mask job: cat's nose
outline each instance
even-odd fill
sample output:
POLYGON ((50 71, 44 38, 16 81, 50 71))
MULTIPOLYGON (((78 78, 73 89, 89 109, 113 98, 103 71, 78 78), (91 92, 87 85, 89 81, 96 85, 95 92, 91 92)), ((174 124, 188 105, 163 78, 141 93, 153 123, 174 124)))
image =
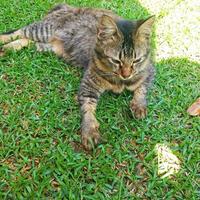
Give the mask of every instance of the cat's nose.
POLYGON ((132 73, 132 69, 126 68, 122 69, 121 70, 121 76, 126 79, 130 77, 132 73))

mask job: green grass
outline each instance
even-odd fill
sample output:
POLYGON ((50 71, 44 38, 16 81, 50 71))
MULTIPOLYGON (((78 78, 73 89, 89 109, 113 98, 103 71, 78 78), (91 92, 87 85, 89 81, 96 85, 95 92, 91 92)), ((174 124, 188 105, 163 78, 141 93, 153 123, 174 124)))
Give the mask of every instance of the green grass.
MULTIPOLYGON (((121 199, 185 199, 192 200, 199 199, 200 194, 199 190, 200 184, 199 170, 200 152, 200 117, 189 117, 186 111, 188 106, 199 96, 200 80, 200 66, 197 62, 191 61, 190 57, 169 58, 155 61, 157 70, 156 81, 149 95, 149 115, 145 120, 137 121, 131 116, 128 105, 132 95, 128 92, 117 95, 110 93, 105 93, 98 104, 97 117, 101 125, 100 129, 103 137, 108 141, 100 146, 92 153, 78 152, 74 151, 71 144, 74 141, 80 141, 80 117, 79 108, 76 97, 82 73, 80 69, 67 65, 50 53, 43 54, 37 53, 34 46, 19 52, 10 52, 4 57, 0 57, 0 178, 0 199, 121 199), (160 179, 157 174, 157 162, 154 148, 157 143, 167 143, 181 160, 181 171, 173 178, 160 179)), ((0 12, 0 32, 6 31, 23 26, 44 16, 45 12, 58 1, 13 1, 2 0, 0 12)), ((110 8, 126 18, 138 18, 150 16, 152 14, 138 2, 130 0, 124 1, 101 1, 93 0, 75 1, 71 0, 67 2, 76 5, 110 8)), ((156 54, 157 39, 155 35, 153 42, 153 47, 156 54)), ((156 23, 164 17, 159 16, 156 23)), ((178 38, 180 44, 182 38, 178 38)), ((166 26, 165 32, 169 31, 166 26)))

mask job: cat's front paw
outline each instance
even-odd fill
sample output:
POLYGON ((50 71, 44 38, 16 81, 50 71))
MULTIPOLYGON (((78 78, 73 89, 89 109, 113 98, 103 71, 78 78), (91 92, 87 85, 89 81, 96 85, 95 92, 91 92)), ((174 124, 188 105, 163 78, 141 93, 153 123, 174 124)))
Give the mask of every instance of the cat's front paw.
POLYGON ((131 110, 136 118, 139 119, 144 119, 147 115, 147 109, 146 105, 141 105, 134 102, 131 102, 130 109, 131 107, 131 110))
POLYGON ((83 130, 81 131, 82 143, 86 150, 90 150, 94 148, 100 141, 101 138, 98 130, 98 127, 90 127, 92 128, 87 128, 87 130, 83 130))

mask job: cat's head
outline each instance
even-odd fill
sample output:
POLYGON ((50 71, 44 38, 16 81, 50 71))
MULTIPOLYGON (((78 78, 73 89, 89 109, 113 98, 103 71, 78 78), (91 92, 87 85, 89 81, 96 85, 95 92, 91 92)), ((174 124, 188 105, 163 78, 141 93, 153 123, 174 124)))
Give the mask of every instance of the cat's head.
POLYGON ((125 20, 114 21, 110 16, 104 15, 99 19, 99 25, 97 31, 97 41, 95 50, 97 58, 101 64, 101 66, 105 72, 119 77, 120 79, 125 80, 130 79, 137 74, 143 70, 145 66, 145 62, 149 57, 149 52, 150 46, 149 41, 151 33, 151 28, 154 21, 154 16, 144 20, 133 21, 125 20))

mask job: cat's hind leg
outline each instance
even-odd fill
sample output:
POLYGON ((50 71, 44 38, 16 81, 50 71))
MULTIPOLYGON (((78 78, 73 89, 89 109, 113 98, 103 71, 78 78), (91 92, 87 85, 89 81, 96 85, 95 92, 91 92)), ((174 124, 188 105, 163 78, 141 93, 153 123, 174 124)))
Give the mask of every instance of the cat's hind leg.
POLYGON ((56 54, 57 56, 62 58, 66 60, 66 61, 69 60, 70 56, 65 50, 64 47, 64 41, 61 40, 55 37, 51 37, 53 38, 47 43, 36 42, 36 45, 37 51, 42 52, 52 52, 56 54))
POLYGON ((50 52, 54 52, 57 56, 65 58, 68 58, 68 56, 64 49, 64 42, 58 39, 54 38, 53 38, 48 42, 50 43, 46 43, 36 42, 36 45, 37 51, 42 52, 46 52, 46 51, 50 52))
POLYGON ((0 34, 0 43, 2 43, 4 44, 17 39, 22 39, 26 38, 35 42, 37 42, 48 43, 49 39, 54 35, 54 28, 52 23, 43 21, 38 22, 34 23, 33 23, 27 26, 26 26, 14 31, 10 31, 6 33, 0 34))
MULTIPOLYGON (((8 50, 13 50, 17 51, 22 49, 22 48, 26 47, 30 44, 34 42, 33 41, 26 38, 22 39, 19 39, 6 44, 1 47, 0 52, 0 56, 4 56, 5 55, 5 51, 8 50)), ((49 43, 45 43, 35 42, 36 47, 37 51, 42 52, 51 52, 58 53, 54 51, 57 50, 49 43)))
MULTIPOLYGON (((7 49, 19 50, 23 48, 24 47, 28 46, 31 41, 37 43, 44 43, 48 44, 49 42, 49 40, 53 35, 54 30, 52 24, 50 23, 46 23, 41 21, 41 22, 34 23, 24 27, 18 30, 14 31, 7 32, 0 35, 0 43, 1 43, 5 44, 1 47, 0 54, 0 56, 2 56, 6 53, 4 51, 7 49)), ((49 45, 46 45, 45 49, 51 49, 46 47, 49 45)), ((39 48, 40 50, 41 52, 41 48, 39 48)))
POLYGON ((43 52, 50 51, 48 52, 53 51, 53 48, 51 44, 49 43, 44 43, 36 42, 36 47, 37 51, 42 52, 43 52))
POLYGON ((0 49, 0 56, 4 56, 5 55, 5 51, 9 49, 9 50, 13 50, 17 51, 23 48, 23 47, 27 47, 30 43, 31 42, 31 38, 27 37, 25 33, 25 31, 26 27, 20 29, 11 31, 1 34, 0 35, 0 43, 4 44, 0 49))
POLYGON ((4 45, 0 48, 0 57, 4 56, 6 52, 6 50, 13 50, 17 51, 22 49, 23 48, 28 46, 32 41, 26 38, 22 38, 24 39, 18 39, 9 43, 8 43, 4 45))
POLYGON ((24 38, 22 39, 18 39, 9 43, 8 43, 4 45, 3 45, 2 49, 5 50, 9 49, 11 50, 15 50, 17 51, 23 48, 24 47, 28 46, 31 42, 31 40, 24 38))
POLYGON ((21 39, 24 38, 24 35, 22 30, 20 28, 19 30, 15 30, 4 33, 0 35, 0 43, 4 43, 2 44, 8 43, 12 41, 17 39, 21 39))

